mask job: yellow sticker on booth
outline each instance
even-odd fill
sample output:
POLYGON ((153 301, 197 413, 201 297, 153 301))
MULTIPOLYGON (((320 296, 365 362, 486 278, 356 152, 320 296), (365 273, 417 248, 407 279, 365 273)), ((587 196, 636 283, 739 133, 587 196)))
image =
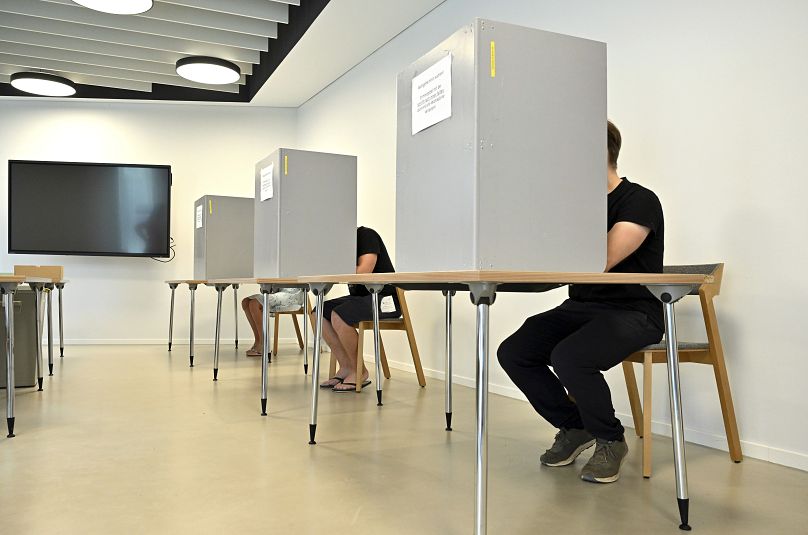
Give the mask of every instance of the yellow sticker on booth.
POLYGON ((284 175, 288 175, 288 155, 284 155, 284 175))
POLYGON ((495 41, 491 40, 490 43, 490 70, 491 76, 493 79, 496 75, 496 50, 495 41))
POLYGON ((209 214, 212 215, 212 200, 209 199, 209 214))

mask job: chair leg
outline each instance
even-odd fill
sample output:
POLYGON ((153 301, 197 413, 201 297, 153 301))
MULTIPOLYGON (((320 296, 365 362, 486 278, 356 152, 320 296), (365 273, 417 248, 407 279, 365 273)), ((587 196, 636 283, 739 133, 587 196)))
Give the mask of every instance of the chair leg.
POLYGON ((651 478, 652 466, 652 402, 653 356, 651 352, 645 352, 643 366, 643 402, 642 406, 643 416, 643 447, 642 464, 643 478, 651 478))
POLYGON ((358 330, 358 335, 356 359, 356 392, 361 392, 362 388, 362 378, 364 371, 364 356, 363 352, 364 346, 364 330, 360 323, 358 330))
POLYGON ((643 415, 636 378, 632 361, 623 361, 622 364, 633 421, 636 435, 641 438, 643 437, 643 415))
POLYGON ((384 376, 386 379, 390 379, 391 375, 382 338, 380 332, 380 358, 383 370, 384 376))
POLYGON ((272 354, 277 356, 278 352, 279 328, 280 315, 276 313, 274 323, 274 337, 272 354))
POLYGON ((420 387, 424 387, 426 383, 424 374, 421 363, 420 357, 411 324, 407 321, 405 324, 405 328, 417 376, 420 387))
POLYGON ((722 355, 719 359, 714 353, 713 357, 714 361, 713 366, 722 414, 727 438, 729 453, 732 460, 737 463, 742 461, 743 457, 730 387, 725 363, 722 355))
POLYGON ((301 332, 298 320, 296 314, 293 314, 292 317, 295 330, 299 346, 299 347, 302 351, 304 348, 303 340, 301 334, 301 332))
POLYGON ((329 371, 329 378, 335 377, 336 373, 336 371, 337 361, 332 351, 330 358, 329 371))

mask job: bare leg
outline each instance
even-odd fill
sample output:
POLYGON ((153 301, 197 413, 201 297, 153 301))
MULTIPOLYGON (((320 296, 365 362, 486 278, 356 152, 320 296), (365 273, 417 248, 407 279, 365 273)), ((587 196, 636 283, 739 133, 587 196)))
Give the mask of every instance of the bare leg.
POLYGON ((361 378, 357 378, 356 361, 356 357, 358 342, 358 333, 354 327, 344 322, 336 313, 332 313, 331 325, 336 333, 342 346, 340 352, 336 354, 338 360, 340 365, 340 371, 344 371, 348 373, 343 377, 343 383, 335 386, 334 390, 354 390, 358 379, 364 381, 368 376, 368 371, 364 369, 361 378), (347 383, 353 383, 353 385, 345 384, 347 383))
MULTIPOLYGON (((259 325, 256 323, 250 310, 250 303, 256 300, 248 298, 244 298, 241 303, 244 311, 254 335, 255 340, 256 340, 252 348, 247 351, 250 352, 256 352, 260 355, 260 350, 256 349, 260 346, 257 345, 260 334, 259 325)), ((259 306, 260 309, 260 303, 259 306)))
MULTIPOLYGON (((332 354, 338 360, 340 367, 335 376, 341 380, 330 379, 320 384, 323 386, 333 386, 339 383, 350 371, 354 366, 347 357, 347 353, 340 340, 329 319, 324 317, 322 323, 323 337, 330 346, 332 354), (349 367, 344 367, 346 360, 349 367)), ((338 317, 336 314, 332 312, 332 317, 338 317)))
POLYGON ((263 330, 262 326, 263 316, 263 308, 261 303, 254 299, 250 299, 248 305, 247 316, 249 319, 255 340, 253 347, 246 352, 250 356, 260 356, 263 349, 263 330))

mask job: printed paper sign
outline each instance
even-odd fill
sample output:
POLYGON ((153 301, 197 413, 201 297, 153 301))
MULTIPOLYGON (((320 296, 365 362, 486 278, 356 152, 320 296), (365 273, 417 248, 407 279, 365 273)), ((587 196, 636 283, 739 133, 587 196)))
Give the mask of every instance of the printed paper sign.
POLYGON ((451 76, 452 56, 448 55, 412 79, 412 135, 450 117, 452 113, 452 80, 451 76))
POLYGON ((270 163, 268 166, 260 170, 260 201, 262 202, 273 197, 273 187, 274 167, 274 163, 270 163))
POLYGON ((395 312, 395 305, 392 296, 386 296, 381 299, 380 307, 381 313, 390 313, 395 312))
POLYGON ((196 223, 195 228, 198 229, 203 227, 203 207, 202 205, 198 205, 197 207, 196 205, 196 223))

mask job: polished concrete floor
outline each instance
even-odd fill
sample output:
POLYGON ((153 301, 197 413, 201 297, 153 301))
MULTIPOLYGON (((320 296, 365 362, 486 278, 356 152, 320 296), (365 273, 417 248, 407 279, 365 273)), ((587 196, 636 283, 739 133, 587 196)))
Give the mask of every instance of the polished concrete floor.
MULTIPOLYGON (((183 533, 280 533, 467 534, 472 532, 474 475, 474 391, 455 387, 455 431, 444 432, 443 383, 431 379, 423 390, 410 374, 393 370, 393 378, 385 383, 385 407, 377 409, 373 387, 359 395, 322 391, 317 446, 308 446, 309 380, 303 373, 300 355, 293 346, 284 347, 270 366, 269 417, 259 416, 260 362, 240 355, 225 345, 217 384, 212 381, 210 345, 197 348, 196 368, 188 368, 187 347, 127 346, 68 347, 41 393, 25 388, 18 393, 17 438, 0 440, 0 534, 183 533)), ((571 467, 549 469, 538 466, 537 455, 552 439, 553 429, 539 422, 526 402, 490 395, 489 534, 678 533, 670 439, 655 437, 654 478, 641 478, 638 438, 629 439, 631 453, 618 483, 602 486, 584 483, 576 476, 588 452, 571 467)), ((736 466, 724 452, 691 445, 687 446, 693 533, 773 534, 808 533, 808 473, 750 459, 736 466)))

